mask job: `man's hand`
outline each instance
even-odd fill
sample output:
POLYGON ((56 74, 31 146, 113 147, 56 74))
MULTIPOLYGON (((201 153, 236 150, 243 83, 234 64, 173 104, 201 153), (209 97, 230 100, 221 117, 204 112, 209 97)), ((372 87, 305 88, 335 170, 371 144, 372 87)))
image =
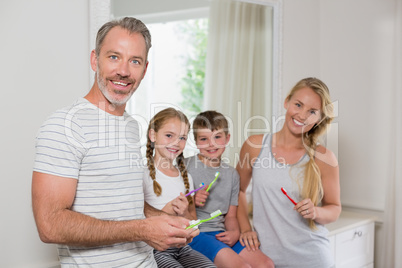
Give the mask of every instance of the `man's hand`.
POLYGON ((189 224, 189 220, 181 217, 162 215, 164 216, 159 216, 147 218, 144 222, 146 225, 143 230, 145 239, 143 240, 148 244, 159 251, 163 251, 171 247, 183 247, 188 243, 192 241, 193 237, 199 234, 199 231, 193 230, 192 228, 187 230, 185 229, 189 224))
POLYGON ((192 242, 193 238, 200 234, 200 230, 197 228, 191 228, 187 230, 189 233, 189 235, 187 239, 187 244, 192 242))

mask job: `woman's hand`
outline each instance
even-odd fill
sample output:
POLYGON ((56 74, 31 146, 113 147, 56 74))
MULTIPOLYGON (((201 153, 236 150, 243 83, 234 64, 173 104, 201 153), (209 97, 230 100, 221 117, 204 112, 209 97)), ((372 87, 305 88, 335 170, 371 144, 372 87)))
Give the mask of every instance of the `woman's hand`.
POLYGON ((254 231, 241 232, 239 240, 242 246, 245 246, 250 252, 250 250, 254 251, 259 248, 260 244, 259 239, 258 241, 257 233, 254 231))
POLYGON ((294 208, 294 210, 298 211, 302 216, 302 217, 306 219, 310 219, 314 220, 316 217, 316 208, 312 202, 311 199, 307 198, 309 199, 305 199, 297 203, 297 204, 294 208))

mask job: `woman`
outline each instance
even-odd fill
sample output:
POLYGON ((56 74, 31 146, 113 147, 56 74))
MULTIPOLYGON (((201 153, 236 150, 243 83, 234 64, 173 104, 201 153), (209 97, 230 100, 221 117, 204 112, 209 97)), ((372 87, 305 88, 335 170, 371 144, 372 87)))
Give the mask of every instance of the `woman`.
POLYGON ((240 241, 250 250, 260 246, 262 251, 274 261, 276 267, 330 267, 334 265, 327 236, 328 232, 324 225, 334 221, 339 217, 341 211, 339 177, 339 170, 337 160, 333 153, 318 143, 319 136, 325 132, 333 117, 333 107, 331 103, 328 88, 323 82, 315 78, 305 78, 298 82, 293 88, 285 100, 284 105, 286 112, 285 121, 281 130, 273 134, 258 135, 250 136, 243 145, 240 154, 240 160, 237 167, 241 179, 238 214, 241 233, 240 241), (247 210, 245 193, 252 177, 253 179, 253 224, 256 232, 253 232, 247 216, 247 210), (282 187, 286 190, 288 195, 297 202, 296 206, 281 192, 282 187))

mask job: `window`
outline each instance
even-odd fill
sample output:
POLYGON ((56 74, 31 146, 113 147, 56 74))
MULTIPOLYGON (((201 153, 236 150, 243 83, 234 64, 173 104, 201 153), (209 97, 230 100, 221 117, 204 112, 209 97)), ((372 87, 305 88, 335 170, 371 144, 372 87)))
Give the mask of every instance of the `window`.
MULTIPOLYGON (((180 110, 186 114, 190 121, 197 114, 202 110, 205 69, 205 64, 207 45, 208 22, 207 18, 184 20, 161 23, 155 23, 147 24, 152 36, 152 45, 148 57, 149 63, 146 75, 141 84, 130 100, 127 106, 127 111, 140 123, 142 136, 140 144, 145 145, 146 141, 146 132, 150 118, 156 113, 161 110, 168 107, 173 107, 180 110)), ((192 134, 190 133, 189 138, 190 142, 186 147, 186 155, 193 154, 190 152, 195 150, 192 140, 192 134)))

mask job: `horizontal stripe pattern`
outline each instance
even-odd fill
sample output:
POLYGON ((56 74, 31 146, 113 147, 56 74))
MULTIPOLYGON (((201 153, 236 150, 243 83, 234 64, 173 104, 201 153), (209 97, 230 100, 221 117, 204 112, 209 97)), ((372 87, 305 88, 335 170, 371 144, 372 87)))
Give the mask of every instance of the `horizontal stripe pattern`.
MULTIPOLYGON (((144 207, 144 197, 142 185, 142 177, 144 168, 140 150, 139 129, 138 123, 126 113, 122 116, 114 116, 103 111, 82 98, 72 105, 57 111, 47 119, 39 130, 36 141, 36 154, 34 166, 35 171, 63 177, 73 178, 78 180, 76 195, 73 205, 72 210, 103 220, 128 220, 145 218, 143 211, 144 207)), ((152 254, 152 248, 142 241, 134 243, 124 243, 102 247, 92 248, 81 248, 59 245, 59 253, 61 264, 65 267, 88 267, 92 266, 103 267, 153 267, 154 261, 152 254)))

